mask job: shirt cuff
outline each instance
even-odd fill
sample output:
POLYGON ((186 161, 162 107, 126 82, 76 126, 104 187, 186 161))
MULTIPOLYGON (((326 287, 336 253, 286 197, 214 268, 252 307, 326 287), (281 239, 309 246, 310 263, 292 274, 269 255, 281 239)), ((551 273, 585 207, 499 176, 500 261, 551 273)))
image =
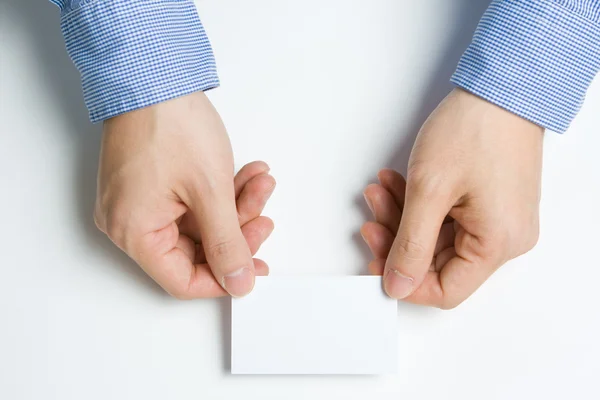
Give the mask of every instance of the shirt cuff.
POLYGON ((463 55, 451 80, 454 84, 543 127, 561 133, 565 132, 581 107, 587 90, 596 73, 600 70, 600 1, 536 1, 494 0, 483 16, 477 28, 472 42, 463 55))
POLYGON ((66 1, 68 7, 62 7, 61 25, 68 53, 81 74, 84 98, 92 122, 98 122, 126 112, 144 107, 197 91, 204 91, 218 86, 219 82, 213 52, 192 0, 103 0, 91 1, 66 1))

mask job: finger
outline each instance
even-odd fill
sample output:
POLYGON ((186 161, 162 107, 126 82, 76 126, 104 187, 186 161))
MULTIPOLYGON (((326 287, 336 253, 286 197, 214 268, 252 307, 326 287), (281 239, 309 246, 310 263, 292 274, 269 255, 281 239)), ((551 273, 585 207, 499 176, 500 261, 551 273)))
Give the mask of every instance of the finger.
POLYGON ((418 287, 407 297, 402 300, 415 304, 430 306, 441 308, 441 304, 443 303, 443 291, 441 287, 439 273, 435 271, 428 271, 425 275, 419 287, 418 287))
POLYGON ((429 272, 417 290, 404 300, 406 300, 412 303, 438 307, 444 309, 450 309, 459 305, 479 288, 491 275, 497 268, 481 264, 482 261, 476 262, 465 259, 457 255, 453 257, 442 266, 440 272, 429 272))
POLYGON ((207 263, 206 257, 204 251, 204 249, 201 243, 195 245, 196 249, 194 264, 202 264, 207 263))
POLYGON ((463 229, 460 229, 457 234, 456 239, 455 255, 441 267, 440 274, 440 284, 443 294, 443 301, 440 307, 445 308, 452 308, 457 306, 461 303, 479 288, 500 266, 502 262, 497 259, 493 259, 484 257, 474 257, 469 255, 468 249, 473 246, 468 243, 478 242, 481 240, 463 229))
POLYGON ((438 255, 442 251, 454 245, 455 233, 453 223, 444 223, 441 228, 439 234, 437 242, 434 251, 434 255, 438 255))
MULTIPOLYGON (((390 231, 382 225, 371 221, 364 223, 360 231, 363 238, 369 247, 375 259, 386 259, 393 243, 394 237, 390 231)), ((434 253, 436 263, 433 267, 439 266, 445 264, 449 259, 447 255, 441 254, 451 249, 453 252, 445 254, 455 254, 453 249, 454 237, 454 227, 450 224, 444 224, 440 232, 434 253)), ((439 268, 435 270, 439 271, 439 268)))
POLYGON ((388 255, 394 240, 394 235, 385 227, 379 223, 371 222, 366 222, 361 228, 360 233, 368 246, 375 259, 385 259, 388 255))
POLYGON ((191 260, 195 260, 196 256, 196 244, 192 239, 187 236, 180 234, 177 242, 176 247, 182 250, 185 255, 191 260))
POLYGON ((436 272, 440 272, 445 265, 453 258, 457 256, 456 251, 454 247, 449 247, 437 254, 435 258, 434 269, 436 272))
POLYGON ((396 232, 400 223, 401 217, 401 212, 390 193, 380 185, 376 184, 369 184, 364 192, 365 199, 377 222, 383 225, 392 232, 396 232))
POLYGON ((143 235, 132 242, 133 250, 130 254, 146 273, 170 294, 180 299, 204 298, 220 296, 226 293, 214 278, 212 273, 206 264, 200 264, 194 265, 192 262, 194 253, 192 240, 179 234, 177 224, 173 222, 167 226, 154 232, 143 235))
MULTIPOLYGON (((406 180, 401 174, 394 170, 390 169, 382 169, 378 174, 378 178, 382 186, 391 193, 399 208, 402 212, 405 200, 406 180)), ((452 222, 454 220, 450 216, 446 216, 444 223, 452 222)))
POLYGON ((192 239, 196 244, 201 243, 201 239, 200 230, 197 224, 197 220, 190 209, 177 221, 176 221, 179 227, 180 234, 187 236, 192 239))
MULTIPOLYGON (((259 248, 270 235, 274 228, 273 222, 269 217, 260 216, 242 226, 242 232, 252 255, 256 254, 259 248)), ((196 254, 195 263, 207 263, 206 258, 202 244, 196 244, 196 254)))
MULTIPOLYGON (((208 298, 220 297, 228 295, 227 293, 216 280, 208 264, 204 263, 195 265, 195 278, 191 282, 188 291, 182 296, 177 297, 181 299, 208 298)), ((269 273, 268 265, 262 260, 257 259, 253 259, 254 266, 257 276, 267 276, 269 273)))
POLYGON ((276 185, 275 179, 271 176, 267 174, 259 174, 249 180, 242 190, 237 199, 237 208, 239 224, 243 225, 257 217, 261 214, 276 185))
POLYGON ((383 274, 386 261, 385 259, 378 259, 371 261, 368 266, 369 274, 374 275, 382 276, 383 274))
POLYGON ((234 187, 236 200, 238 198, 242 191, 245 185, 254 177, 261 174, 265 174, 269 172, 270 168, 265 162, 261 161, 255 161, 247 164, 242 167, 234 177, 234 187))
POLYGON ((408 182, 403 213, 398 232, 387 259, 384 275, 384 287, 387 293, 393 298, 402 299, 408 296, 420 285, 428 271, 432 261, 436 244, 444 218, 451 207, 450 201, 442 196, 433 194, 430 189, 420 182, 408 182))
MULTIPOLYGON (((405 199, 406 181, 404 177, 399 173, 394 170, 390 169, 382 169, 378 174, 378 178, 382 186, 391 193, 399 208, 402 212, 404 205, 405 199)), ((444 223, 452 222, 453 220, 450 216, 446 216, 444 223)))
POLYGON ((390 169, 382 169, 378 174, 378 178, 381 184, 387 191, 391 193, 399 209, 402 210, 404 206, 405 199, 406 181, 402 175, 394 170, 390 169))
POLYGON ((242 231, 252 255, 256 254, 262 244, 268 239, 274 228, 273 221, 269 218, 264 216, 260 216, 249 222, 242 227, 242 231))
POLYGON ((268 276, 270 271, 268 266, 265 261, 262 260, 257 258, 254 258, 253 260, 255 268, 256 274, 258 276, 268 276))
MULTIPOLYGON (((249 221, 259 216, 262 212, 275 187, 275 180, 270 175, 258 173, 246 181, 236 202, 239 218, 240 225, 243 225, 249 221)), ((197 243, 201 242, 200 232, 196 219, 192 213, 188 212, 182 217, 178 219, 179 228, 181 233, 192 238, 197 243)), ((245 171, 247 176, 252 171, 245 171)))
POLYGON ((436 258, 435 272, 429 272, 423 282, 413 294, 406 299, 407 301, 420 304, 434 306, 445 309, 453 308, 459 305, 480 287, 493 273, 500 265, 494 260, 477 257, 470 259, 461 254, 461 250, 469 247, 468 242, 478 240, 476 237, 461 229, 457 234, 455 242, 457 247, 451 247, 441 252, 436 258))
POLYGON ((235 297, 243 296, 251 291, 254 285, 254 279, 255 273, 250 251, 239 225, 232 181, 228 184, 226 179, 212 183, 210 187, 196 187, 190 193, 186 193, 189 197, 182 197, 196 219, 199 229, 205 256, 215 278, 228 293, 235 297))
MULTIPOLYGON (((229 295, 216 280, 213 275, 209 265, 207 263, 194 265, 195 271, 193 279, 191 279, 190 284, 186 292, 182 293, 176 291, 176 297, 180 299, 185 300, 200 298, 210 298, 221 297, 229 295)), ((268 265, 262 260, 258 259, 253 259, 257 276, 267 276, 269 273, 268 265)))
MULTIPOLYGON (((190 299, 197 298, 207 298, 220 297, 229 295, 217 281, 212 273, 210 266, 206 263, 202 264, 198 264, 195 266, 197 279, 191 282, 190 288, 188 294, 190 299), (205 290, 208 286, 211 290, 205 290)), ((256 276, 267 276, 269 273, 269 267, 263 260, 257 259, 253 259, 256 276)), ((185 299, 189 297, 184 297, 185 299)))

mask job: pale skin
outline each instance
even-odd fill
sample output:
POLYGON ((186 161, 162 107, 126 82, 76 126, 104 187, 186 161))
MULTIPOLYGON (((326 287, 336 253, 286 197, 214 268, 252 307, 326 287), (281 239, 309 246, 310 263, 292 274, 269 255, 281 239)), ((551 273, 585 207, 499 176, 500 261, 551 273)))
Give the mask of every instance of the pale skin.
MULTIPOLYGON (((369 265, 370 273, 383 275, 383 287, 390 297, 446 309, 455 307, 467 298, 501 265, 531 249, 537 241, 542 157, 543 129, 482 99, 456 88, 435 110, 421 129, 410 157, 407 180, 393 170, 382 170, 378 175, 380 183, 367 186, 365 196, 376 222, 366 222, 360 230, 375 258, 369 265)), ((105 122, 98 180, 98 192, 94 216, 97 225, 121 249, 170 294, 181 299, 205 298, 225 295, 242 296, 252 291, 255 276, 268 274, 265 262, 251 258, 273 230, 273 222, 260 214, 275 186, 265 162, 249 163, 234 176, 231 146, 220 117, 204 93, 198 92, 116 117, 105 122)))
POLYGON ((248 164, 234 176, 233 157, 227 133, 218 114, 203 92, 192 94, 119 116, 105 122, 99 168, 97 197, 94 216, 97 226, 122 250, 138 263, 142 269, 170 294, 180 299, 206 298, 226 295, 243 296, 253 289, 255 275, 267 275, 268 268, 264 261, 251 258, 273 229, 273 222, 260 214, 275 186, 275 180, 269 174, 269 167, 261 161, 248 164))
POLYGON ((472 94, 456 89, 445 98, 420 129, 409 160, 407 180, 393 170, 382 170, 378 175, 380 183, 367 186, 364 194, 377 222, 366 222, 360 231, 375 257, 368 267, 372 273, 382 275, 386 292, 392 297, 415 303, 447 309, 455 307, 465 300, 504 263, 530 250, 538 240, 542 158, 543 129, 472 94))

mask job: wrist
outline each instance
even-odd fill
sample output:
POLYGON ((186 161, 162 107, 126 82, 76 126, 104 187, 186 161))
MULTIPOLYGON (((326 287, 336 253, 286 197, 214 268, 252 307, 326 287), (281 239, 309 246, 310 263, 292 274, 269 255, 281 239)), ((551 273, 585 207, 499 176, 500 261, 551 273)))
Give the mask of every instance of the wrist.
POLYGON ((492 124, 496 124, 512 131, 526 131, 537 132, 541 137, 544 131, 543 127, 519 115, 499 106, 492 102, 478 95, 459 87, 453 89, 449 97, 454 99, 459 106, 461 111, 467 114, 468 118, 481 123, 492 124))

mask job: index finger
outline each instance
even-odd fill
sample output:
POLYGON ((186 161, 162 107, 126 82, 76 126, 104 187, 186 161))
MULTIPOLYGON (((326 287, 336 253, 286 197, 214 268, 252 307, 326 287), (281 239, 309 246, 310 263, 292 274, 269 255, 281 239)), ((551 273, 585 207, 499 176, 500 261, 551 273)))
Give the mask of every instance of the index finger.
POLYGON ((253 178, 258 175, 267 173, 270 171, 270 167, 266 163, 262 161, 253 161, 243 166, 237 173, 234 178, 234 182, 235 198, 237 199, 240 195, 246 184, 253 178))
MULTIPOLYGON (((196 247, 192 239, 184 235, 179 235, 177 224, 173 223, 167 227, 141 238, 136 246, 138 257, 134 258, 145 272, 167 292, 178 299, 210 298, 224 296, 228 294, 217 281, 207 263, 194 263, 196 247)), ((253 259, 257 275, 268 275, 268 267, 263 261, 253 259)))

